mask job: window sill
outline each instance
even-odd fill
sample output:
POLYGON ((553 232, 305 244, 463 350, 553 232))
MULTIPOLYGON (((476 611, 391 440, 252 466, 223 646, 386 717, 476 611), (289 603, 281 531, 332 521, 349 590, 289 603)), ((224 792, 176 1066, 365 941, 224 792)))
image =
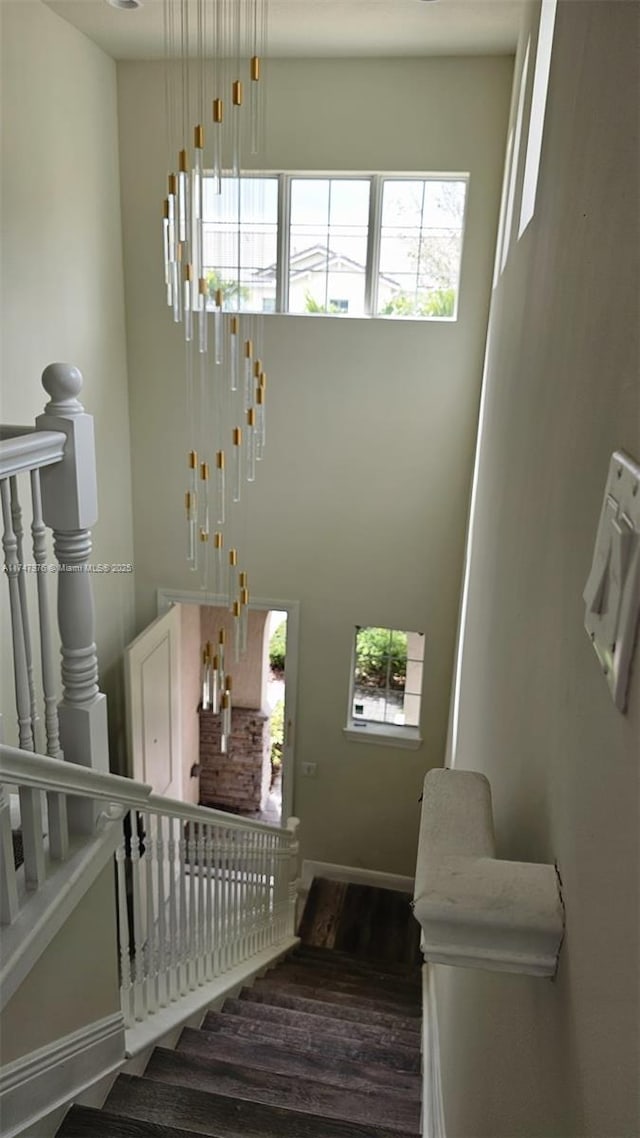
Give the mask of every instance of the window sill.
POLYGON ((366 726, 352 723, 343 728, 343 733, 349 741, 354 742, 416 750, 420 748, 423 741, 418 728, 396 726, 371 723, 366 726))

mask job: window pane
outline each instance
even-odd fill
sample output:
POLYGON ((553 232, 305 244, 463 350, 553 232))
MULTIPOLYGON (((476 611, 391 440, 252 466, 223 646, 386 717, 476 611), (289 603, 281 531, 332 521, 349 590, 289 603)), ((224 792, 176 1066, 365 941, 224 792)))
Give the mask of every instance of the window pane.
POLYGON ((370 179, 315 179, 293 178, 291 185, 291 206, 289 284, 289 311, 294 312, 324 312, 334 314, 364 314, 364 307, 370 179))
POLYGON ((223 289, 224 309, 262 312, 276 307, 278 183, 276 178, 242 178, 239 184, 237 179, 227 178, 222 179, 222 191, 219 195, 214 192, 214 179, 208 176, 205 180, 205 214, 203 250, 205 275, 209 283, 209 294, 212 302, 217 288, 223 289), (239 241, 238 218, 241 224, 239 241))
POLYGON ((462 238, 467 182, 461 179, 406 181, 386 179, 383 186, 382 224, 380 242, 380 270, 378 280, 378 313, 385 315, 435 317, 452 317, 455 312, 462 248, 462 238))
POLYGON ((374 627, 356 628, 355 663, 351 714, 354 718, 397 726, 419 726, 423 666, 424 638, 422 634, 374 627))

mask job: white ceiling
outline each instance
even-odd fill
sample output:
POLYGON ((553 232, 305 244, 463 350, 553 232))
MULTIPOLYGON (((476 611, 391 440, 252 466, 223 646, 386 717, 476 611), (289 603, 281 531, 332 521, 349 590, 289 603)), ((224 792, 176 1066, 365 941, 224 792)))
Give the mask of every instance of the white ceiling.
MULTIPOLYGON (((520 19, 522 0, 439 0, 435 4, 418 0, 270 0, 269 56, 317 57, 328 56, 402 56, 510 53, 515 50, 520 19)), ((144 0, 144 6, 134 11, 118 11, 103 0, 45 0, 49 7, 91 39, 115 59, 163 59, 163 0, 144 0)))

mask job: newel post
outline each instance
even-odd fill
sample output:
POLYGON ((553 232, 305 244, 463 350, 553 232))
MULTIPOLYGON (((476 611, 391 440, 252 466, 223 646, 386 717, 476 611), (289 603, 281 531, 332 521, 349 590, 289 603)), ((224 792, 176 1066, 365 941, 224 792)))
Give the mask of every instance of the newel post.
POLYGON ((62 431, 67 439, 63 461, 41 469, 42 508, 44 521, 53 531, 55 557, 58 563, 58 620, 61 643, 63 696, 59 705, 60 739, 65 760, 107 773, 109 769, 106 704, 106 696, 99 691, 92 578, 89 566, 92 548, 90 529, 97 519, 97 494, 93 419, 78 400, 83 382, 81 372, 70 364, 56 363, 45 368, 41 381, 51 400, 36 421, 36 429, 62 431))

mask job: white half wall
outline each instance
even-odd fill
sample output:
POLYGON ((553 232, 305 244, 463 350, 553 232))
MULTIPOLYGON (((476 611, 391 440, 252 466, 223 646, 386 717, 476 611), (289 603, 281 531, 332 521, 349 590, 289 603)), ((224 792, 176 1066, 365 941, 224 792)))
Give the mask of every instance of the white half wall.
MULTIPOLYGON (((133 548, 125 330, 117 130, 116 67, 112 59, 38 0, 1 0, 0 13, 2 36, 2 171, 0 308, 2 312, 0 418, 4 423, 31 424, 48 400, 39 380, 44 367, 54 361, 71 362, 80 368, 85 380, 81 400, 95 418, 99 517, 93 536, 95 563, 133 563, 133 548)), ((133 631, 133 579, 131 573, 93 575, 101 685, 110 697, 113 723, 119 717, 120 685, 115 663, 133 631)), ((3 703, 6 743, 13 743, 12 676, 9 659, 3 662, 3 703)))
MULTIPOLYGON (((427 768, 442 763, 469 486, 475 436, 513 59, 503 58, 271 61, 269 69, 267 166, 276 170, 357 171, 461 171, 470 173, 469 205, 457 323, 273 315, 265 319, 265 364, 269 375, 268 450, 250 497, 246 554, 252 595, 300 600, 299 701, 294 724, 298 770, 293 811, 299 818, 303 857, 413 876, 422 779, 427 768), (373 624, 427 633, 421 749, 416 752, 348 742, 343 736, 354 625, 373 624), (317 763, 316 778, 300 778, 301 762, 317 763)), ((118 65, 122 185, 136 548, 137 621, 140 628, 155 615, 155 588, 194 588, 184 554, 184 504, 186 448, 183 375, 184 346, 164 302, 159 218, 166 182, 163 67, 152 62, 118 65)))
MULTIPOLYGON (((639 818, 640 667, 636 661, 626 717, 617 712, 585 630, 582 592, 589 573, 610 454, 619 447, 640 458, 640 395, 638 379, 638 4, 579 1, 558 4, 539 187, 533 221, 516 241, 524 155, 520 155, 510 253, 492 301, 466 615, 462 632, 455 765, 485 773, 491 783, 500 857, 558 864, 566 913, 566 933, 555 983, 436 966, 444 1104, 447 1138, 620 1137, 639 1133, 639 818)), ((537 8, 526 6, 523 49, 537 8)))

